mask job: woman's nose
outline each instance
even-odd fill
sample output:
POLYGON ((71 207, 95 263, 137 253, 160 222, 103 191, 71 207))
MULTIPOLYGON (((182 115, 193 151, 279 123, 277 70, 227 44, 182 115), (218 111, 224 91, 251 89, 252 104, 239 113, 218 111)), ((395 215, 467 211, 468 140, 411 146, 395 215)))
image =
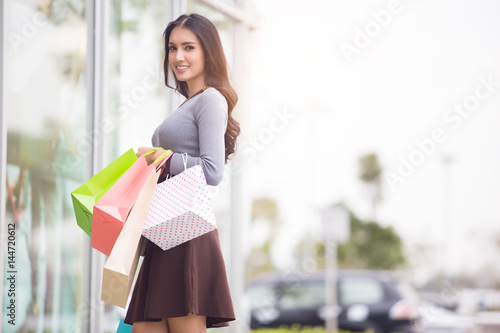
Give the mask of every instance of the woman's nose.
POLYGON ((175 59, 178 61, 182 61, 184 58, 183 52, 179 50, 178 49, 175 55, 175 59))

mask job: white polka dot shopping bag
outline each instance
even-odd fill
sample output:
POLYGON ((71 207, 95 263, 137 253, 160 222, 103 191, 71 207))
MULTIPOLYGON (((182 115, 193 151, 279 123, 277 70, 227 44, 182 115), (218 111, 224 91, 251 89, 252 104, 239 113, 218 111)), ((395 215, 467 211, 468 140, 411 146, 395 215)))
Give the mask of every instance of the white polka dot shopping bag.
POLYGON ((186 161, 183 156, 185 171, 156 185, 155 191, 142 232, 144 236, 164 250, 170 249, 176 246, 203 235, 217 228, 212 204, 209 196, 208 187, 202 168, 199 164, 186 169, 186 161))

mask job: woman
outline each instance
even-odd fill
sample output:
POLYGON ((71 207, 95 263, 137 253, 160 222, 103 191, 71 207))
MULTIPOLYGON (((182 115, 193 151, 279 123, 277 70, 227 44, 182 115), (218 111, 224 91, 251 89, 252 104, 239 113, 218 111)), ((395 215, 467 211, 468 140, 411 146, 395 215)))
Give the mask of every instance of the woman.
MULTIPOLYGON (((237 101, 237 96, 229 82, 225 57, 217 30, 209 20, 198 14, 183 15, 168 25, 164 33, 165 49, 166 53, 164 62, 165 84, 179 92, 187 98, 176 111, 164 120, 154 132, 152 140, 153 146, 169 149, 175 152, 166 164, 163 174, 176 175, 184 171, 183 154, 187 154, 187 167, 201 165, 209 185, 217 185, 222 181, 224 165, 229 155, 234 152, 235 142, 240 130, 239 125, 230 115, 237 101), (174 88, 169 82, 172 72, 175 84, 174 88)), ((166 251, 148 241, 143 262, 126 317, 125 322, 133 325, 133 333, 149 332, 190 333, 206 332, 206 328, 225 326, 235 318, 217 232, 216 230, 166 251)), ((149 164, 165 151, 159 150, 154 154, 146 155, 149 164)), ((137 153, 139 157, 153 147, 140 147, 137 153)))

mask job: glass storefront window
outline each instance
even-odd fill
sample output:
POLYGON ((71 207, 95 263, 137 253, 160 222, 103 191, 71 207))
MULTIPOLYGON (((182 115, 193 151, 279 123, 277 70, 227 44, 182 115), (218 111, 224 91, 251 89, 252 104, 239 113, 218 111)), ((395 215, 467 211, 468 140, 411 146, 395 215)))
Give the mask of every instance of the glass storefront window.
MULTIPOLYGON (((153 131, 184 99, 164 85, 163 62, 164 49, 162 34, 168 22, 178 16, 170 12, 174 8, 183 8, 182 0, 113 0, 100 8, 106 8, 105 31, 95 31, 105 42, 104 59, 96 59, 96 66, 104 69, 104 81, 96 86, 104 88, 103 118, 107 127, 95 137, 88 131, 90 119, 99 113, 89 107, 88 92, 92 87, 87 79, 93 69, 87 67, 87 44, 89 40, 87 21, 87 0, 26 0, 5 2, 4 25, 4 116, 7 132, 7 176, 6 201, 2 206, 7 220, 1 222, 3 231, 15 225, 15 265, 11 268, 8 248, 2 249, 4 257, 3 277, 15 276, 15 325, 10 325, 7 306, 14 298, 9 296, 10 280, 3 278, 2 332, 79 332, 81 325, 90 319, 88 295, 83 295, 87 282, 101 272, 83 271, 89 259, 88 237, 76 224, 70 193, 84 182, 91 173, 92 158, 96 150, 105 165, 130 148, 150 145, 153 131)), ((229 272, 231 221, 231 180, 226 178, 214 193, 214 203, 226 266, 229 272)), ((209 18, 219 31, 230 68, 232 63, 233 23, 223 15, 196 1, 186 1, 188 13, 197 12, 209 18)), ((119 318, 125 315, 124 310, 105 304, 102 326, 102 332, 115 332, 119 318)))
POLYGON ((3 306, 15 302, 15 316, 7 316, 13 312, 2 306, 2 332, 74 332, 81 319, 81 296, 83 248, 83 234, 76 225, 69 193, 82 182, 84 174, 83 162, 92 151, 82 125, 86 121, 86 88, 85 84, 86 44, 87 33, 85 14, 85 1, 68 1, 9 1, 5 2, 4 67, 4 108, 7 133, 7 184, 6 221, 1 221, 9 226, 15 226, 15 255, 8 260, 9 253, 4 248, 4 277, 12 277, 11 281, 4 279, 3 306), (14 289, 13 293, 5 292, 14 289))
POLYGON ((156 127, 166 116, 168 107, 168 94, 163 82, 162 63, 163 48, 162 35, 168 21, 168 2, 155 0, 130 1, 113 1, 110 10, 109 27, 106 50, 107 84, 107 105, 105 109, 114 126, 107 140, 107 147, 115 147, 115 151, 110 151, 110 157, 114 157, 131 148, 135 149, 140 146, 150 146, 152 133, 156 127))
MULTIPOLYGON (((112 124, 111 129, 107 134, 104 147, 107 162, 111 162, 115 158, 130 148, 136 149, 141 146, 152 146, 151 137, 156 127, 163 121, 167 114, 174 110, 169 110, 171 96, 168 92, 169 88, 164 85, 163 66, 163 46, 162 34, 169 20, 169 2, 157 0, 138 0, 112 1, 109 9, 105 64, 106 72, 106 92, 104 116, 108 123, 112 124)), ((125 310, 106 304, 103 327, 104 331, 114 331, 119 320, 125 316, 125 310)))

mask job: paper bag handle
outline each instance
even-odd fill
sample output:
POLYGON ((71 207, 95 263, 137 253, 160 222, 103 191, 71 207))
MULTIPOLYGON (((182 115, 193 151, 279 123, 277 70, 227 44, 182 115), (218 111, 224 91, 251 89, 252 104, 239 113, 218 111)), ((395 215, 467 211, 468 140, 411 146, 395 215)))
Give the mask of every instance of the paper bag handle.
POLYGON ((167 150, 157 158, 153 163, 157 164, 156 165, 155 167, 157 172, 159 170, 173 154, 172 150, 167 150))
POLYGON ((184 170, 188 169, 187 168, 187 153, 183 153, 181 154, 184 166, 184 170))
MULTIPOLYGON (((167 150, 157 158, 153 163, 155 163, 157 171, 171 156, 173 154, 172 150, 167 150)), ((164 149, 165 148, 160 147, 156 147, 152 149, 143 154, 144 156, 147 155, 151 154, 159 150, 164 149)))
POLYGON ((143 154, 144 155, 148 155, 153 153, 161 149, 164 149, 161 147, 156 147, 143 154))

